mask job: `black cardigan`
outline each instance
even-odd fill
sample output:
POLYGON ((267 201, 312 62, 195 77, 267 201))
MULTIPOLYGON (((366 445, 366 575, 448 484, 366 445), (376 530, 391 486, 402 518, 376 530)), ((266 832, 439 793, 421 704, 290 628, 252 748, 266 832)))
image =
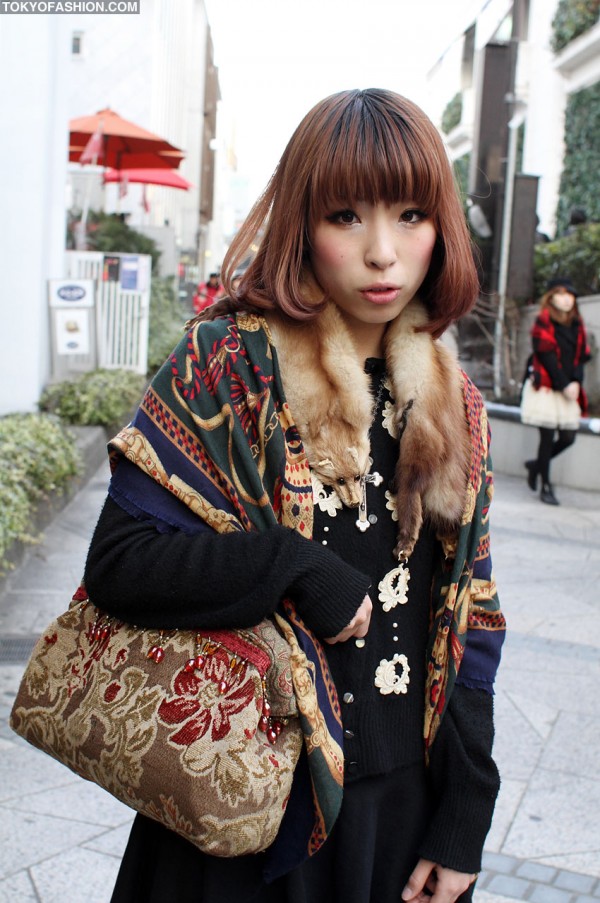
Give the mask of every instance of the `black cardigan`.
MULTIPOLYGON (((352 642, 325 647, 340 697, 349 689, 358 700, 369 693, 367 705, 342 707, 345 724, 354 736, 346 745, 346 781, 412 764, 423 754, 421 733, 424 677, 415 666, 426 640, 428 591, 435 555, 442 553, 432 534, 425 528, 410 561, 409 605, 398 607, 398 615, 383 616, 377 598, 377 581, 394 564, 390 557, 395 528, 385 504, 384 484, 377 493, 369 487, 369 509, 379 521, 366 535, 367 544, 360 553, 362 538, 354 526, 355 513, 346 508, 331 519, 315 508, 314 542, 278 525, 263 533, 201 534, 190 535, 151 521, 145 516, 134 517, 108 497, 92 539, 85 571, 85 586, 97 607, 142 627, 245 627, 274 612, 283 596, 292 597, 301 616, 320 638, 335 636, 350 620, 368 590, 376 607, 365 649, 358 650, 352 642), (367 657, 381 647, 370 641, 386 631, 393 616, 410 637, 411 681, 415 681, 407 715, 407 699, 385 698, 373 691, 374 662, 367 657), (357 559, 367 573, 355 569, 357 559)), ((477 873, 499 786, 498 772, 491 756, 493 737, 492 697, 486 692, 456 685, 431 752, 429 774, 437 806, 420 853, 425 858, 460 871, 477 873)), ((371 431, 371 447, 376 466, 388 479, 392 474, 399 447, 378 421, 371 431)), ((148 478, 148 493, 164 491, 148 478)))

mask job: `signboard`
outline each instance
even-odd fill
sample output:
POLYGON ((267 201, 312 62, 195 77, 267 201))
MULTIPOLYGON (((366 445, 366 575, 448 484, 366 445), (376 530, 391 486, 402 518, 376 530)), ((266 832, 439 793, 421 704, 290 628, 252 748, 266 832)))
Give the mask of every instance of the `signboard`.
POLYGON ((105 282, 119 282, 120 278, 120 272, 121 260, 120 255, 104 255, 103 263, 102 280, 105 282))
POLYGON ((120 276, 121 286, 123 290, 139 291, 140 261, 138 255, 122 255, 121 260, 121 272, 120 276))
POLYGON ((149 289, 151 276, 151 257, 148 255, 132 255, 120 254, 120 286, 123 291, 133 291, 143 293, 149 293, 149 289))
POLYGON ((76 280, 55 280, 49 280, 49 303, 51 308, 90 308, 94 306, 94 280, 90 279, 76 280))
POLYGON ((57 355, 88 355, 90 351, 90 326, 89 322, 90 312, 88 308, 75 308, 71 309, 56 309, 54 313, 55 335, 55 346, 57 355))

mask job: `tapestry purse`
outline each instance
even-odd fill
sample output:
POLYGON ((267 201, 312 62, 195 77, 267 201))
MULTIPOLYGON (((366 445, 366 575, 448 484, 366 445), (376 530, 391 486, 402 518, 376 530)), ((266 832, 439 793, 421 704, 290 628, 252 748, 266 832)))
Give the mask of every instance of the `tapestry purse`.
POLYGON ((86 779, 92 781, 135 810, 159 822, 213 856, 232 857, 265 850, 273 842, 283 818, 303 740, 290 673, 290 646, 270 619, 251 629, 202 632, 187 630, 158 631, 131 626, 96 609, 81 586, 67 611, 51 623, 37 642, 21 682, 9 722, 15 732, 86 779))

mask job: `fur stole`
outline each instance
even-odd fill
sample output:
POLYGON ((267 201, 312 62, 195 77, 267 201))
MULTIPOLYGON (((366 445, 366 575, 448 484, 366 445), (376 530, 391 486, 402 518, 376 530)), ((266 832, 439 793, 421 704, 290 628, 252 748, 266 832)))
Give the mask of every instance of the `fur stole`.
MULTIPOLYGON (((428 321, 424 306, 414 299, 388 327, 385 338, 386 366, 396 407, 395 427, 402 446, 396 471, 397 506, 399 527, 396 554, 407 559, 413 550, 425 516, 429 517, 440 535, 447 535, 459 526, 464 508, 470 457, 470 440, 463 396, 461 371, 449 350, 427 333, 414 330, 428 321)), ((371 466, 369 432, 375 409, 369 379, 359 361, 349 332, 336 306, 329 303, 315 321, 299 324, 272 312, 267 317, 278 357, 286 400, 304 445, 310 467, 326 485, 333 487, 344 504, 355 508, 362 498, 363 478, 371 466)))

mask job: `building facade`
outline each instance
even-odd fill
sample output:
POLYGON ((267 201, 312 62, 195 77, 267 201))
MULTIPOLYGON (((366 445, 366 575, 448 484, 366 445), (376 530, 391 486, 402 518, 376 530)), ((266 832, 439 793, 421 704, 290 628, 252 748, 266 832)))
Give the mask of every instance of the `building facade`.
POLYGON ((570 96, 600 82, 600 21, 592 25, 556 53, 553 49, 553 22, 560 0, 488 0, 452 41, 427 76, 439 124, 449 101, 460 97, 460 118, 445 137, 452 159, 458 160, 472 154, 482 139, 482 120, 486 115, 496 127, 496 140, 490 139, 486 156, 470 159, 469 190, 481 193, 486 180, 501 180, 507 154, 508 124, 517 111, 521 121, 518 171, 538 179, 536 211, 540 230, 553 238, 556 234, 560 182, 565 152, 565 112, 570 96), (496 85, 496 93, 485 96, 485 81, 492 55, 505 57, 505 64, 496 64, 508 90, 496 85), (483 162, 485 168, 478 181, 475 168, 483 162))

